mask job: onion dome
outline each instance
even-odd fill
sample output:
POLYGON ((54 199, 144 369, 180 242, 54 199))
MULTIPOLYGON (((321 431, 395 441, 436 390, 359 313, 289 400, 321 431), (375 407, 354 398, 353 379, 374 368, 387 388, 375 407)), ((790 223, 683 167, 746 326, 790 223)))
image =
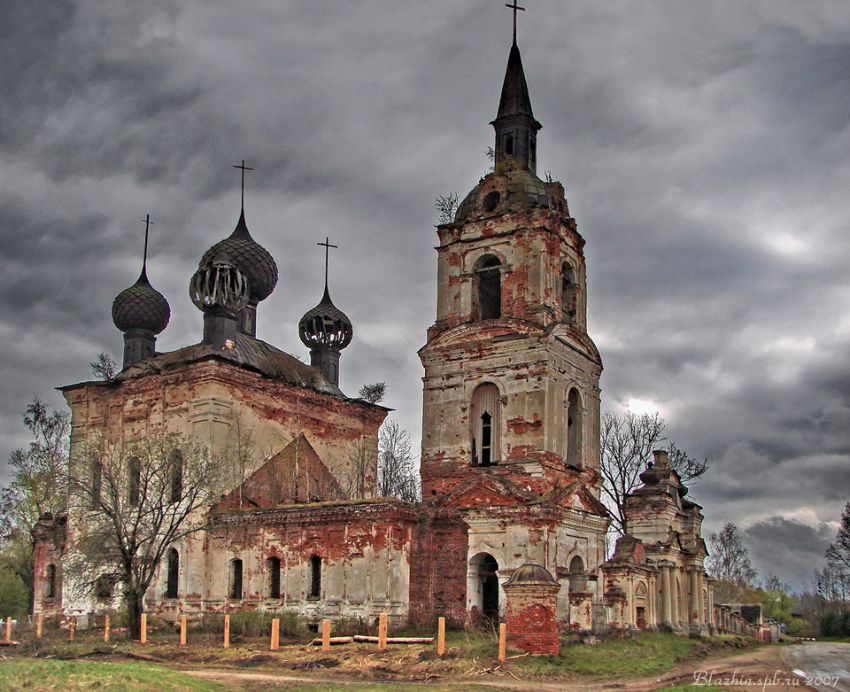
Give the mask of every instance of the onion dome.
POLYGON ((194 305, 203 311, 216 308, 235 313, 243 309, 248 303, 250 294, 248 282, 244 276, 225 255, 218 255, 209 262, 198 269, 190 281, 190 296, 194 305))
POLYGON ((326 285, 323 297, 319 304, 304 315, 299 322, 299 336, 302 342, 310 349, 329 348, 337 350, 342 350, 350 344, 353 336, 353 326, 348 317, 332 303, 328 290, 326 285))
POLYGON ((144 267, 136 283, 124 290, 113 300, 112 313, 113 322, 120 331, 145 330, 157 334, 164 330, 170 320, 170 307, 165 297, 151 286, 146 275, 146 271, 144 267))
POLYGON ((233 266, 247 279, 249 290, 249 302, 259 302, 268 297, 275 288, 278 278, 278 270, 272 255, 251 237, 245 221, 243 210, 234 231, 229 237, 213 245, 203 256, 199 264, 201 268, 208 266, 217 257, 226 256, 233 266))

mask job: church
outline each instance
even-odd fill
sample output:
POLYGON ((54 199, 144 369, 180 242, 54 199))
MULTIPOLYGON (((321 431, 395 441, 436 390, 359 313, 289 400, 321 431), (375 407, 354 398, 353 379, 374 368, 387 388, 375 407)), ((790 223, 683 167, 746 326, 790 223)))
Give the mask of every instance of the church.
MULTIPOLYGON (((310 365, 256 337, 263 303, 279 281, 275 259, 261 246, 262 230, 249 230, 243 203, 234 231, 205 251, 190 281, 190 298, 203 315, 200 342, 168 353, 156 352, 156 338, 169 324, 170 304, 149 282, 145 261, 139 279, 115 298, 111 316, 124 337, 123 369, 113 380, 84 382, 60 388, 72 413, 71 458, 75 464, 94 435, 122 441, 166 431, 206 445, 233 466, 229 483, 198 520, 204 527, 171 546, 146 597, 144 611, 170 619, 244 610, 293 611, 315 624, 323 618, 358 618, 370 622, 385 611, 394 625, 444 616, 457 627, 502 616, 506 605, 505 584, 528 564, 558 587, 552 612, 560 631, 587 632, 611 627, 706 632, 714 627, 712 588, 703 566, 702 514, 660 452, 641 477, 643 485, 628 501, 631 534, 620 539, 610 558, 605 553, 610 514, 600 500, 600 355, 587 330, 587 287, 583 237, 570 213, 563 184, 536 175, 540 122, 535 118, 516 38, 510 49, 495 120, 494 166, 459 204, 453 218, 437 227, 437 314, 419 354, 424 369, 420 503, 376 496, 378 433, 389 409, 340 391, 341 354, 355 336, 352 322, 332 301, 326 275, 321 300, 300 319, 299 336, 310 354, 310 365)), ((84 526, 73 510, 63 517, 44 516, 36 528, 35 613, 75 619, 81 627, 121 605, 117 593, 79 590, 63 574, 65 555, 84 526)))

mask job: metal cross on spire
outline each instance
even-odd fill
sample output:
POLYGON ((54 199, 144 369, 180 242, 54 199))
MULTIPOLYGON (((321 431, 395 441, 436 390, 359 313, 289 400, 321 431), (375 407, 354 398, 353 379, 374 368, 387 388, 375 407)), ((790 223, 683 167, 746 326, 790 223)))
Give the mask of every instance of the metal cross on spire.
POLYGON ((143 257, 143 266, 142 271, 145 272, 146 268, 146 261, 148 249, 149 229, 150 225, 156 225, 150 219, 149 213, 148 215, 147 213, 144 222, 146 227, 145 230, 145 235, 143 257))
POLYGON ((513 44, 516 44, 517 26, 517 11, 525 11, 526 8, 519 6, 517 0, 513 0, 513 4, 506 4, 505 6, 513 10, 513 44))
POLYGON ((245 165, 245 161, 244 158, 241 162, 241 165, 233 165, 233 167, 241 170, 241 209, 244 214, 244 202, 245 180, 245 171, 253 171, 254 169, 245 165))
POLYGON ((330 238, 326 237, 325 242, 320 242, 316 244, 319 246, 323 246, 325 249, 325 288, 327 291, 328 283, 328 273, 329 253, 329 249, 332 248, 338 249, 338 246, 329 243, 329 239, 330 238))

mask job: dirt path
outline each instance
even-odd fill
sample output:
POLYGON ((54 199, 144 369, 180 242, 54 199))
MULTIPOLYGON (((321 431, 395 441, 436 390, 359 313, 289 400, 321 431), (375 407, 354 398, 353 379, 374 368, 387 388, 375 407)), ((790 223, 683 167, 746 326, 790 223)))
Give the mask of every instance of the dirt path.
MULTIPOLYGON (((441 676, 437 681, 442 687, 455 686, 459 689, 466 689, 473 685, 509 690, 551 692, 601 692, 614 689, 629 692, 647 692, 675 685, 685 685, 697 682, 712 683, 731 690, 763 689, 763 683, 767 681, 766 689, 781 691, 814 690, 795 677, 784 655, 785 647, 765 647, 735 655, 684 664, 661 676, 636 680, 594 682, 586 680, 567 680, 515 679, 509 669, 497 669, 485 676, 448 678, 441 676)), ((363 678, 346 678, 252 672, 246 672, 224 669, 205 669, 201 670, 181 670, 189 675, 222 683, 233 687, 270 686, 285 686, 293 683, 323 685, 330 683, 337 685, 361 685, 372 682, 394 682, 363 678)), ((395 682, 400 688, 410 684, 395 682)))

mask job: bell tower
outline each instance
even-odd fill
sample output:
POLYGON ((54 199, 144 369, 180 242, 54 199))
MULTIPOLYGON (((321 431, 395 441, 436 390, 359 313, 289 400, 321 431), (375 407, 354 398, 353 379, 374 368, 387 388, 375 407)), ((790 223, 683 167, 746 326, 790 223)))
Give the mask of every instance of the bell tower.
POLYGON ((599 498, 599 380, 603 363, 587 331, 585 244, 569 211, 562 184, 539 179, 536 174, 537 136, 541 126, 534 116, 517 40, 511 46, 496 119, 492 123, 495 130, 495 166, 461 202, 452 222, 439 225, 437 315, 419 354, 424 367, 422 466, 423 500, 437 502, 476 475, 487 474, 542 496, 576 482, 599 498))

